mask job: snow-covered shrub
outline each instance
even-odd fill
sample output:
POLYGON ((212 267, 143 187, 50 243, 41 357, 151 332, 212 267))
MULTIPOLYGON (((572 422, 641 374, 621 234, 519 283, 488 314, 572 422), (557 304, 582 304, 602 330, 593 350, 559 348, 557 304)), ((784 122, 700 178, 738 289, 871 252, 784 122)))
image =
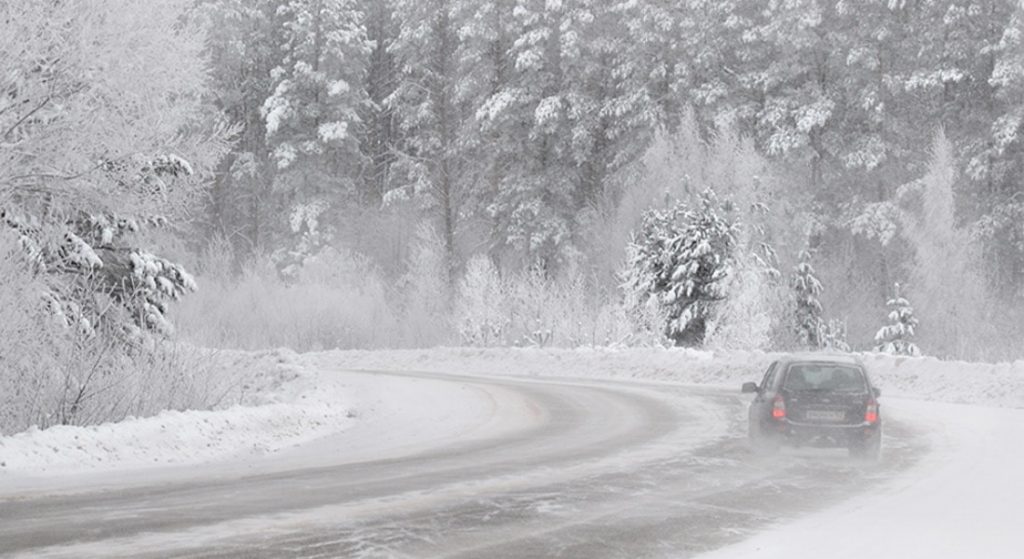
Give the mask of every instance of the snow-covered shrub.
POLYGON ((473 346, 486 346, 504 345, 511 320, 508 315, 505 287, 497 269, 486 255, 477 255, 469 260, 466 267, 466 272, 459 283, 454 312, 454 321, 462 344, 473 346))
POLYGON ((614 292, 602 292, 577 269, 570 268, 557 277, 550 277, 535 267, 508 277, 506 284, 509 315, 509 339, 513 345, 541 347, 547 346, 568 347, 617 345, 634 345, 650 343, 650 336, 634 330, 614 292))
POLYGON ((920 351, 917 345, 912 341, 915 336, 918 321, 914 314, 914 310, 907 299, 900 294, 900 285, 896 283, 893 296, 887 303, 889 324, 881 328, 875 335, 876 351, 890 354, 916 356, 920 355, 920 351))
POLYGON ((724 209, 712 191, 705 191, 695 209, 680 203, 666 211, 654 209, 645 213, 642 225, 630 245, 624 284, 627 304, 631 309, 643 306, 653 297, 669 317, 664 332, 678 345, 698 345, 703 344, 709 318, 713 317, 716 308, 726 296, 725 282, 735 263, 734 253, 738 228, 722 215, 724 209))
POLYGON ((724 299, 709 319, 705 345, 715 349, 764 350, 770 346, 773 317, 773 289, 776 282, 772 273, 749 256, 742 255, 736 259, 735 268, 724 282, 724 299))
POLYGON ((430 225, 422 224, 418 230, 410 252, 406 272, 397 285, 401 302, 401 333, 403 345, 415 347, 427 347, 446 342, 451 338, 450 318, 451 290, 444 252, 443 241, 430 225))
POLYGON ((455 321, 463 344, 477 346, 496 346, 567 347, 621 345, 656 345, 661 341, 661 325, 652 331, 638 331, 614 293, 603 293, 578 270, 570 268, 557 277, 549 277, 537 267, 502 278, 491 261, 486 256, 477 256, 469 261, 466 272, 460 283, 455 308, 455 321))
POLYGON ((41 303, 45 286, 34 277, 14 236, 0 228, 0 344, 0 434, 16 431, 31 425, 35 417, 41 414, 41 402, 48 385, 47 378, 55 360, 53 352, 48 350, 52 344, 51 338, 55 330, 53 321, 46 320, 41 303))
POLYGON ((243 349, 262 349, 285 346, 299 351, 332 348, 373 348, 397 345, 398 331, 396 315, 377 269, 364 257, 345 251, 327 249, 308 259, 293 280, 284 281, 270 258, 256 256, 244 265, 241 274, 227 278, 198 276, 199 291, 175 307, 173 315, 180 335, 185 339, 208 347, 243 349))
POLYGON ((212 372, 208 354, 148 337, 127 345, 118 337, 101 335, 44 309, 48 291, 46 284, 32 268, 10 233, 0 230, 0 390, 0 435, 18 432, 32 426, 41 428, 61 424, 92 424, 119 420, 125 417, 151 415, 166 409, 204 409, 229 401, 240 385, 232 376, 212 372))
POLYGON ((821 347, 843 352, 850 352, 851 348, 847 340, 847 329, 845 321, 833 319, 829 319, 827 323, 823 322, 819 324, 818 338, 821 344, 821 347))

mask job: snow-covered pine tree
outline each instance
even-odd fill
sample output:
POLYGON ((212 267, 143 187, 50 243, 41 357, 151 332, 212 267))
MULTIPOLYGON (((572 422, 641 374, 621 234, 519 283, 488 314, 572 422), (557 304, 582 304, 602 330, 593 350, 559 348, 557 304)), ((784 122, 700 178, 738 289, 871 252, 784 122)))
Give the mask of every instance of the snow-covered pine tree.
POLYGON ((847 329, 845 321, 833 319, 829 319, 827 323, 822 322, 819 329, 819 338, 821 347, 844 352, 850 352, 851 348, 847 341, 847 329))
POLYGON ((393 4, 400 30, 389 51, 399 69, 395 91, 384 100, 384 106, 393 112, 400 140, 395 143, 394 154, 396 158, 392 188, 384 196, 385 203, 406 198, 416 199, 431 218, 444 244, 444 255, 449 284, 454 284, 458 259, 457 236, 463 226, 462 218, 466 215, 465 207, 475 186, 470 170, 471 157, 466 152, 467 136, 462 128, 471 111, 461 96, 461 90, 471 84, 470 77, 457 73, 460 19, 464 2, 453 0, 395 0, 393 4))
POLYGON ((292 239, 298 250, 303 250, 305 231, 294 226, 296 215, 315 211, 321 236, 328 238, 338 212, 358 190, 351 169, 361 167, 365 162, 360 152, 359 128, 363 126, 359 113, 366 104, 366 93, 361 86, 371 45, 367 38, 362 14, 355 0, 289 0, 280 4, 274 13, 276 29, 274 52, 284 55, 279 65, 270 71, 273 89, 260 108, 266 135, 265 141, 273 162, 273 191, 290 215, 292 239))
POLYGON ((810 262, 811 256, 809 250, 800 250, 798 257, 798 263, 793 270, 792 287, 794 292, 796 305, 795 314, 795 329, 801 345, 812 348, 822 347, 821 331, 823 325, 822 314, 822 307, 819 298, 823 290, 823 286, 816 276, 816 272, 810 262))
POLYGON ((280 27, 280 50, 286 54, 281 65, 271 71, 274 89, 261 108, 268 142, 281 177, 289 176, 288 170, 296 170, 294 181, 286 186, 307 197, 318 196, 339 168, 339 162, 357 160, 358 141, 354 132, 359 124, 358 109, 365 102, 364 93, 358 85, 370 50, 362 20, 363 14, 357 10, 354 0, 289 0, 277 8, 276 13, 280 27))
POLYGON ((635 310, 645 308, 652 299, 667 315, 666 334, 677 346, 700 346, 704 340, 707 322, 718 303, 724 299, 724 280, 730 275, 733 264, 737 233, 737 226, 721 215, 723 208, 714 193, 708 190, 701 195, 699 208, 689 208, 679 202, 667 210, 652 209, 644 214, 640 230, 630 242, 628 264, 623 285, 627 293, 627 304, 635 310))
POLYGON ((920 351, 916 344, 912 342, 918 322, 914 315, 914 311, 908 300, 900 294, 900 284, 895 284, 894 296, 887 303, 889 324, 881 328, 875 335, 876 351, 897 355, 920 356, 920 351))

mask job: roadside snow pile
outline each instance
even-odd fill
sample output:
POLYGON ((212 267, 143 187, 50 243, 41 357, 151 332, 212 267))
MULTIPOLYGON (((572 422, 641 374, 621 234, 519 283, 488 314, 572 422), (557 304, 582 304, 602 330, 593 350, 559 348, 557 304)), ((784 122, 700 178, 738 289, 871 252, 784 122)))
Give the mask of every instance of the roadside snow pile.
MULTIPOLYGON (((720 385, 738 388, 744 381, 759 381, 770 363, 782 354, 759 352, 733 352, 719 353, 677 348, 592 348, 570 349, 546 348, 438 348, 426 350, 366 351, 338 351, 305 355, 304 360, 314 366, 328 368, 438 372, 489 375, 580 377, 642 380, 646 381, 720 385)), ((861 354, 875 381, 885 395, 952 403, 964 403, 1013 408, 1024 408, 1024 361, 994 364, 945 361, 927 357, 921 358, 898 357, 879 354, 861 354)))
POLYGON ((293 352, 278 350, 271 352, 218 356, 250 370, 243 380, 241 403, 217 411, 167 411, 148 418, 129 418, 121 422, 86 427, 58 426, 43 430, 34 429, 0 439, 0 481, 7 474, 45 475, 136 469, 144 466, 194 464, 235 456, 270 453, 342 430, 353 422, 337 378, 325 378, 302 370, 293 352))
POLYGON ((861 356, 872 373, 876 384, 883 388, 884 394, 939 402, 980 405, 1010 408, 1024 408, 1024 361, 996 363, 977 363, 958 361, 945 361, 930 357, 900 357, 881 354, 865 354, 861 356))
POLYGON ((378 351, 342 350, 302 355, 305 363, 318 368, 381 370, 486 375, 630 379, 711 384, 733 383, 738 379, 749 380, 754 371, 764 370, 772 358, 764 353, 750 353, 719 356, 711 352, 677 348, 633 349, 586 348, 574 349, 546 348, 435 348, 420 350, 396 350, 378 351))

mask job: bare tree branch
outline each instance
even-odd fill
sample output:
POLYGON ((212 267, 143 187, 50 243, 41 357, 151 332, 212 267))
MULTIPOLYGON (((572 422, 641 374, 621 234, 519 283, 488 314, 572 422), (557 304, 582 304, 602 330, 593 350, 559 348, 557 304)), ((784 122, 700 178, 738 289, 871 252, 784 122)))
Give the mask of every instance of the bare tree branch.
POLYGON ((14 131, 35 114, 46 106, 53 99, 50 95, 41 102, 17 121, 9 128, 4 133, 2 136, 3 139, 7 140, 14 131))

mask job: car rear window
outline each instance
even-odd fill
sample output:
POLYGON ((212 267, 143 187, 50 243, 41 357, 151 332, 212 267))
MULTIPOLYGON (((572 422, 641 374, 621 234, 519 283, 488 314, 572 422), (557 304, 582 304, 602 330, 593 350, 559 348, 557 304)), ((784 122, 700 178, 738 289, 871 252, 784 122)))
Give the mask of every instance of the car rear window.
POLYGON ((860 368, 855 366, 827 363, 794 363, 789 366, 782 388, 791 391, 827 391, 850 392, 866 392, 867 386, 863 373, 860 368))

